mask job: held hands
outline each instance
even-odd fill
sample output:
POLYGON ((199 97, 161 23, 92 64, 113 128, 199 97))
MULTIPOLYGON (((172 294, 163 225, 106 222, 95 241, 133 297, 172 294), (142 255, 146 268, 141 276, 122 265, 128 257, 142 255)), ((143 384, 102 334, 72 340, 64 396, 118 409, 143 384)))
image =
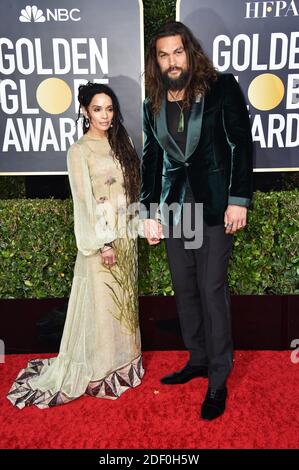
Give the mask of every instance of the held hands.
POLYGON ((226 229, 225 233, 228 234, 233 234, 238 230, 242 229, 246 226, 247 212, 247 207, 240 206, 236 205, 228 205, 228 206, 224 215, 224 225, 226 229))
POLYGON ((109 268, 115 265, 116 263, 116 258, 115 253, 113 247, 104 247, 101 252, 101 255, 100 253, 102 263, 105 267, 109 268))
POLYGON ((155 245, 159 243, 162 238, 164 238, 164 236, 162 230, 162 226, 157 220, 151 219, 148 219, 144 220, 144 233, 147 240, 150 245, 155 245))
MULTIPOLYGON (((247 207, 235 205, 228 205, 224 215, 224 225, 226 229, 225 234, 233 234, 237 231, 245 227, 247 222, 247 207)), ((147 240, 150 245, 155 245, 159 243, 162 238, 164 238, 162 229, 162 225, 156 220, 152 219, 145 219, 144 222, 144 233, 147 240)))

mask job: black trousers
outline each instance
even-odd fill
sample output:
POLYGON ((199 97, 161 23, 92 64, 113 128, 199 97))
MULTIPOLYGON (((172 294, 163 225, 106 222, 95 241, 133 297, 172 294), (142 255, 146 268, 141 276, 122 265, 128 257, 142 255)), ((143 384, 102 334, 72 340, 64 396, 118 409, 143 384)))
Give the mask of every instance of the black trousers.
MULTIPOLYGON (((216 388, 223 388, 232 366, 233 352, 233 347, 231 331, 230 299, 227 281, 227 270, 232 247, 233 236, 225 233, 224 225, 209 226, 203 222, 203 242, 201 248, 191 249, 185 249, 185 237, 174 238, 171 229, 166 242, 167 254, 176 300, 177 309, 184 343, 190 354, 189 365, 209 365, 209 386, 216 388)), ((190 203, 190 198, 184 200, 190 203)))

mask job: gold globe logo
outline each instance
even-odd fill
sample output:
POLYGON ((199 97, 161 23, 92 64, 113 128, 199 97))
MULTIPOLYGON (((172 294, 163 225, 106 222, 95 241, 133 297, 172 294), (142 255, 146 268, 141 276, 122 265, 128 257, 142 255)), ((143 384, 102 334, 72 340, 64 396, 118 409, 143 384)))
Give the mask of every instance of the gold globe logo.
POLYGON ((268 111, 278 106, 281 102, 284 96, 285 91, 283 82, 280 78, 273 74, 267 73, 266 74, 262 74, 253 79, 249 87, 248 92, 248 97, 251 104, 257 109, 263 111, 268 111))
POLYGON ((50 114, 61 114, 67 110, 70 106, 72 101, 72 93, 69 86, 64 80, 57 78, 50 78, 42 81, 39 85, 36 92, 36 98, 39 105, 44 111, 50 114))

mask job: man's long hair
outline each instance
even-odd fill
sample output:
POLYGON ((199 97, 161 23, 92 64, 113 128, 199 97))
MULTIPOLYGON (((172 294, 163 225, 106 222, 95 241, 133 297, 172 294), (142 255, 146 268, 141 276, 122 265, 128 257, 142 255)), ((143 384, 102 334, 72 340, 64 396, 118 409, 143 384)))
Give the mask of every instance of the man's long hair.
POLYGON ((154 114, 158 113, 160 109, 162 101, 165 96, 165 88, 162 79, 162 74, 157 60, 156 45, 158 39, 165 37, 180 35, 182 40, 183 45, 186 52, 189 77, 185 90, 184 102, 186 103, 186 106, 191 106, 192 100, 199 94, 204 95, 209 89, 212 82, 217 80, 217 73, 211 61, 204 52, 200 44, 189 29, 183 23, 179 22, 171 21, 160 27, 150 41, 146 56, 145 73, 145 83, 147 94, 151 104, 151 109, 154 114))

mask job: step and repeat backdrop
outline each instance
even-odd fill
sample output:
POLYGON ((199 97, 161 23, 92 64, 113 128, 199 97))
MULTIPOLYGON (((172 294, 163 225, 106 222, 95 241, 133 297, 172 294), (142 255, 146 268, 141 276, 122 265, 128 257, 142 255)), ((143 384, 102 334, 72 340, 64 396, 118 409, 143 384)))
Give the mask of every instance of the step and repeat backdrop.
MULTIPOLYGON (((142 125, 141 106, 143 97, 142 74, 144 67, 143 48, 143 9, 141 0, 90 0, 85 3, 78 0, 35 0, 30 5, 24 0, 0 0, 0 21, 1 27, 0 52, 0 174, 66 174, 66 149, 81 136, 81 125, 75 126, 78 111, 77 96, 78 85, 89 80, 109 84, 119 97, 126 126, 139 152, 142 146, 142 125)), ((285 1, 202 0, 178 0, 177 5, 177 19, 185 23, 196 35, 219 71, 234 73, 247 99, 252 125, 252 133, 255 144, 255 171, 285 171, 299 170, 299 31, 299 0, 285 1)))
POLYGON ((177 5, 177 19, 186 24, 200 41, 205 51, 219 71, 233 73, 240 85, 247 100, 252 124, 252 133, 255 144, 255 171, 274 171, 299 170, 299 47, 299 0, 287 1, 199 0, 178 0, 177 5))
POLYGON ((107 84, 113 88, 119 99, 126 127, 134 142, 138 152, 142 149, 142 102, 144 95, 141 80, 144 65, 143 50, 143 12, 141 0, 91 0, 84 2, 77 0, 34 0, 29 5, 27 0, 1 0, 0 5, 0 157, 0 174, 66 174, 66 152, 70 145, 81 136, 81 123, 75 124, 78 112, 78 85, 90 81, 107 84))

